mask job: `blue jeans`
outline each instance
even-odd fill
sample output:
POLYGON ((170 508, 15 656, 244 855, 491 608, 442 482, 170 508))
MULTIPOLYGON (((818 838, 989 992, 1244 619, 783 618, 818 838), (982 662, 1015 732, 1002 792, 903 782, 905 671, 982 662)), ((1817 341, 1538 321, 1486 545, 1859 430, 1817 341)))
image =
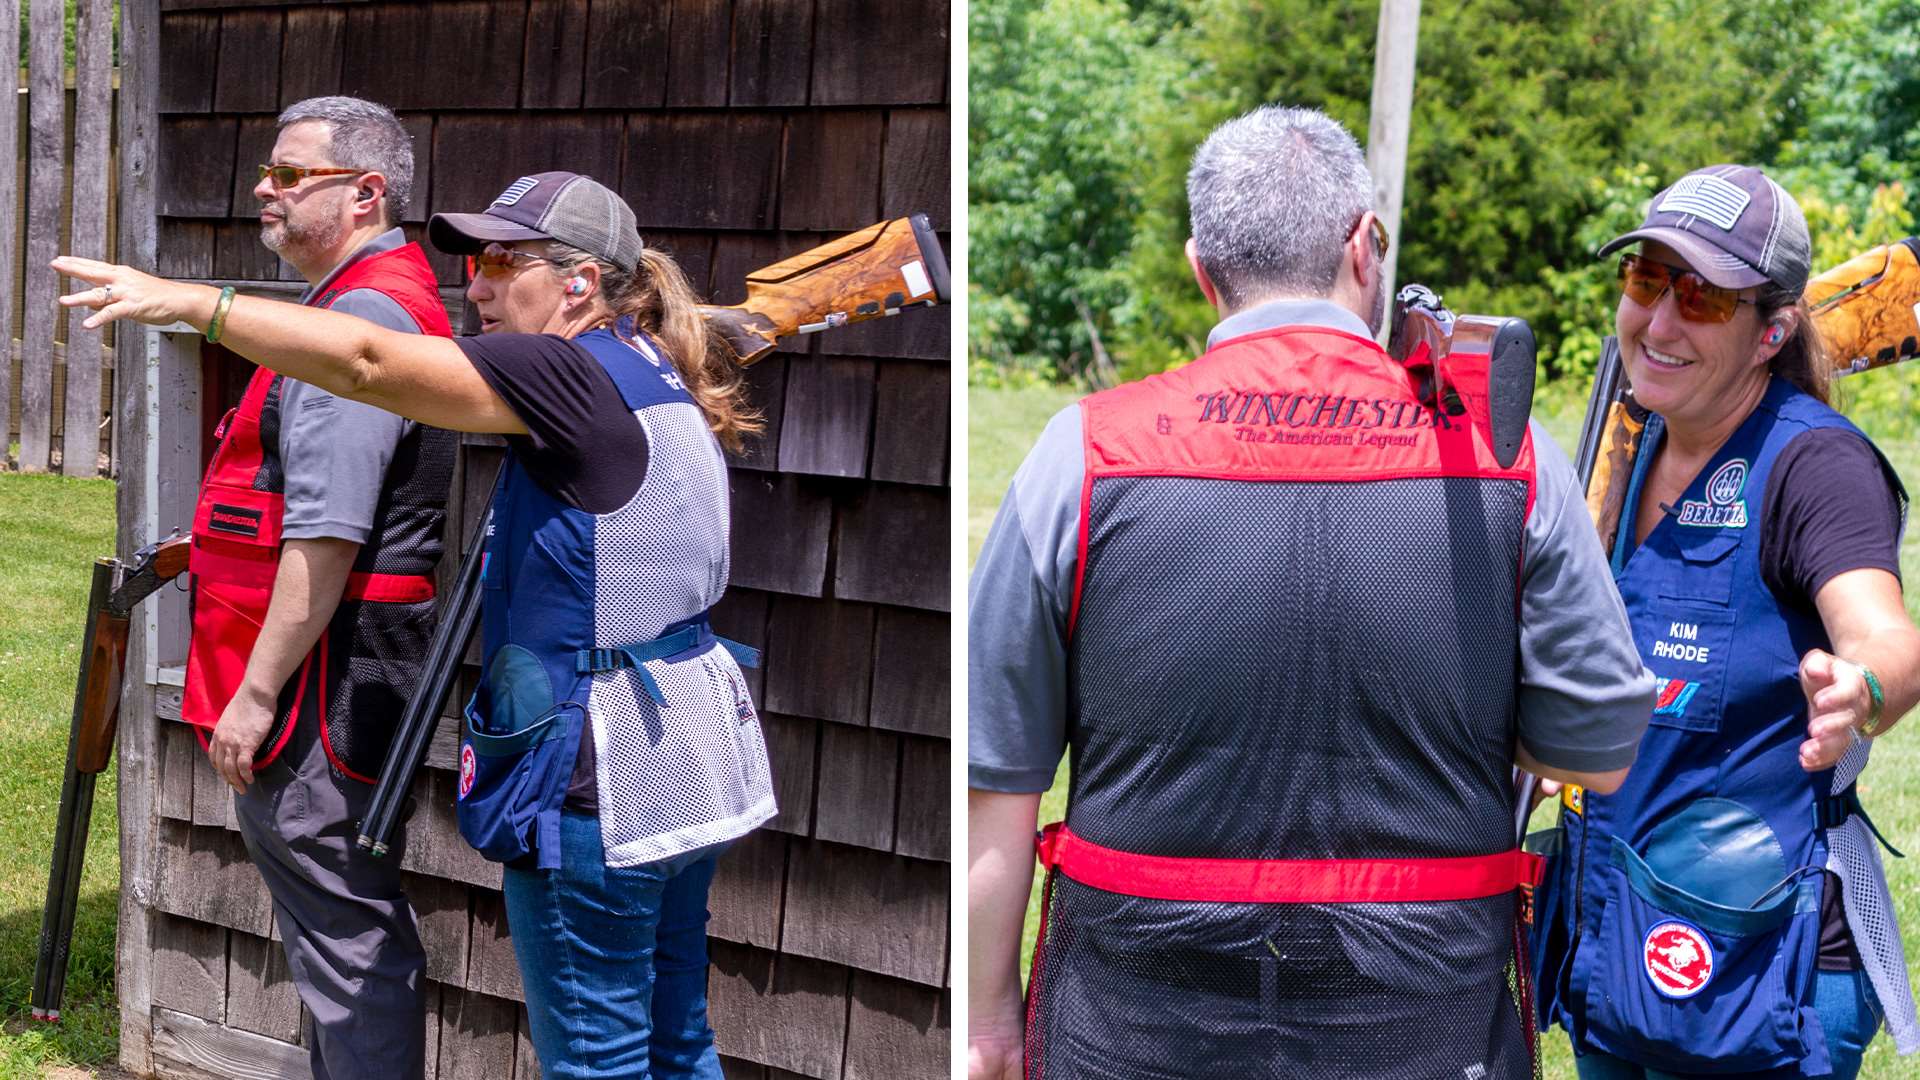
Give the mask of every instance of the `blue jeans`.
MULTIPOLYGON (((1880 1025, 1881 1010, 1865 971, 1816 971, 1814 1006, 1825 1034, 1834 1080, 1855 1080, 1867 1045, 1880 1025)), ((1604 1053, 1594 1052, 1575 1058, 1579 1080, 1673 1080, 1686 1075, 1647 1069, 1604 1053)), ((1797 1065, 1758 1073, 1714 1074, 1715 1080, 1797 1080, 1802 1076, 1797 1065)))
POLYGON ((600 1078, 723 1080, 707 1016, 706 900, 722 843, 669 859, 625 868, 606 868, 598 817, 567 812, 562 819, 562 869, 549 872, 508 866, 503 870, 503 890, 511 934, 523 981, 534 1048, 547 1079, 600 1078))

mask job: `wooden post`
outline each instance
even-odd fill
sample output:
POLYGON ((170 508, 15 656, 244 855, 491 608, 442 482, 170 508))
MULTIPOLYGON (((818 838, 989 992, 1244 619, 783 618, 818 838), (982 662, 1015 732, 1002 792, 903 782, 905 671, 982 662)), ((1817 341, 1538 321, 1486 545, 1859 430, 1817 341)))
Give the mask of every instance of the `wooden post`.
MULTIPOLYGON (((131 636, 122 697, 117 768, 121 880, 117 933, 116 993, 120 1010, 120 1063, 139 1076, 152 1070, 151 906, 155 892, 157 833, 153 803, 158 785, 160 751, 154 689, 149 679, 153 640, 145 617, 131 636)), ((119 148, 117 259, 136 268, 152 272, 156 259, 157 88, 159 75, 159 0, 121 0, 121 84, 116 141, 119 148)), ((122 455, 116 503, 118 521, 117 550, 122 559, 153 537, 142 535, 156 484, 147 447, 149 352, 158 346, 156 331, 127 326, 116 333, 115 423, 122 455)))
POLYGON ((1372 93, 1367 160, 1374 187, 1374 208, 1393 239, 1383 269, 1383 286, 1390 300, 1396 281, 1402 203, 1418 35, 1420 0, 1382 0, 1377 30, 1374 83, 1372 93))
POLYGON ((56 277, 47 265, 58 255, 64 166, 64 5, 56 0, 33 0, 30 13, 29 198, 26 226, 25 309, 22 338, 21 412, 21 467, 27 471, 44 471, 50 467, 52 416, 52 374, 54 331, 56 319, 56 277))
MULTIPOLYGON (((112 0, 79 0, 75 46, 76 92, 70 252, 85 258, 106 259, 109 152, 108 129, 112 106, 111 73, 112 0)), ((78 314, 69 320, 66 344, 66 375, 62 470, 66 476, 91 477, 98 473, 102 363, 102 329, 82 329, 78 314)))
MULTIPOLYGON (((0 197, 0 344, 7 347, 0 350, 6 362, 0 362, 0 429, 0 439, 10 440, 12 429, 11 401, 13 392, 11 358, 14 283, 19 260, 17 249, 13 246, 18 235, 16 199, 12 196, 18 189, 18 157, 14 149, 18 144, 18 67, 16 62, 7 68, 9 75, 0 81, 7 92, 5 106, 0 108, 0 146, 7 149, 0 156, 0 192, 7 193, 0 197)), ((17 58, 19 54, 19 24, 16 5, 9 5, 13 16, 0 20, 0 56, 17 58)), ((0 469, 4 469, 8 454, 0 449, 0 469)))

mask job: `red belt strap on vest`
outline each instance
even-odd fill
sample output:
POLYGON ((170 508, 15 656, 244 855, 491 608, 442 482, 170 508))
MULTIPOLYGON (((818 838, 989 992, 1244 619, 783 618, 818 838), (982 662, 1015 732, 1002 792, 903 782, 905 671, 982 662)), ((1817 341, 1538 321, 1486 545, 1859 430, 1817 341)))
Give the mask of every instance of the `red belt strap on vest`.
POLYGON ((343 600, 366 600, 380 602, 411 603, 432 599, 436 594, 435 579, 421 575, 403 575, 355 572, 350 574, 343 595, 343 600))
POLYGON ((1397 859, 1278 860, 1195 858, 1138 855, 1104 847, 1074 835, 1062 821, 1044 827, 1038 842, 1039 861, 1083 885, 1119 894, 1162 900, 1212 902, 1299 903, 1345 903, 1473 900, 1539 883, 1545 860, 1518 848, 1486 856, 1397 859))

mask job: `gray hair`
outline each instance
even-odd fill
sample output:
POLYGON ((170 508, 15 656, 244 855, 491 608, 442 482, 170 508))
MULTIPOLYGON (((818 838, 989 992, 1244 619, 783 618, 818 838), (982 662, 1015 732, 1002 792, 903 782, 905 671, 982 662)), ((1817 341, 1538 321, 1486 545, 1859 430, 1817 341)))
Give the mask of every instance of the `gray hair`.
POLYGON ((322 122, 330 126, 330 158, 340 167, 380 172, 386 179, 384 202, 387 225, 398 224, 410 201, 415 161, 410 136, 391 110, 375 102, 348 96, 312 97, 293 104, 280 114, 277 125, 282 129, 301 122, 322 122))
POLYGON ((1196 152, 1186 181, 1192 233, 1200 263, 1230 310, 1272 295, 1329 295, 1335 284, 1344 244, 1361 215, 1372 207, 1372 181, 1358 144, 1345 128, 1317 109, 1266 105, 1216 128, 1196 152))

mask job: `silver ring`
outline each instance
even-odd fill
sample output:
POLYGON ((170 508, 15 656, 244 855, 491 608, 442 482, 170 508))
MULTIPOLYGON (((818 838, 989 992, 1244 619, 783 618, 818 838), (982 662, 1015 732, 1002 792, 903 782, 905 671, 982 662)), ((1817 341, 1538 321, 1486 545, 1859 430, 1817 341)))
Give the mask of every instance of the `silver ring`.
POLYGON ((111 304, 113 297, 113 288, 110 284, 99 286, 102 296, 102 304, 111 304))

